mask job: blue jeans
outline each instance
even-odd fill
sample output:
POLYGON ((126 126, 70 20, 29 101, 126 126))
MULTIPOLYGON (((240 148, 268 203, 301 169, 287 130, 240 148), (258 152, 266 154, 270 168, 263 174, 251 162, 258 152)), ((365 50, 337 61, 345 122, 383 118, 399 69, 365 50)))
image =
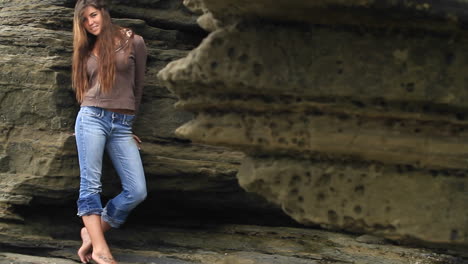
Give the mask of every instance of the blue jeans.
POLYGON ((147 197, 146 182, 138 146, 132 136, 132 124, 134 116, 112 112, 98 107, 82 106, 77 116, 75 126, 75 133, 79 159, 80 171, 80 185, 79 198, 77 202, 78 208, 78 216, 93 215, 101 215, 102 219, 114 228, 120 227, 126 220, 130 212, 147 197), (120 178, 122 186, 122 192, 112 199, 102 208, 100 193, 102 189, 101 178, 104 149, 108 154, 120 178))

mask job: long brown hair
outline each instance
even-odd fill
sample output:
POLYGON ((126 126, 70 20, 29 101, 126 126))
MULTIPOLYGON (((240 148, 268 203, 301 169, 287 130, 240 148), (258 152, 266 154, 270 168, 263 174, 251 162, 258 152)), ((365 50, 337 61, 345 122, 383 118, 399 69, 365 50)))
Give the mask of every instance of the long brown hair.
POLYGON ((101 31, 99 35, 99 45, 98 49, 99 55, 98 61, 99 61, 98 79, 100 84, 100 90, 104 93, 108 93, 112 88, 115 77, 115 57, 116 43, 123 43, 124 37, 119 26, 112 24, 111 18, 103 0, 78 0, 75 6, 73 28, 73 48, 72 71, 72 85, 75 90, 77 100, 81 103, 88 88, 88 78, 86 69, 86 63, 96 43, 97 37, 87 32, 83 25, 84 19, 83 12, 86 7, 91 6, 101 11, 102 16, 101 31))

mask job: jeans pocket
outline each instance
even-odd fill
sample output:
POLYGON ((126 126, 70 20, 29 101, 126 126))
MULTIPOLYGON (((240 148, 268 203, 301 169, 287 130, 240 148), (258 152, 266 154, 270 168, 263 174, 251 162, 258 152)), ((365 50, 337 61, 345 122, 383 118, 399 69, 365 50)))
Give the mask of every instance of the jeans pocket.
POLYGON ((100 117, 102 112, 102 109, 95 107, 84 106, 80 108, 80 113, 87 116, 100 117))
POLYGON ((125 115, 125 117, 123 123, 123 124, 127 126, 132 127, 135 117, 134 115, 125 115))

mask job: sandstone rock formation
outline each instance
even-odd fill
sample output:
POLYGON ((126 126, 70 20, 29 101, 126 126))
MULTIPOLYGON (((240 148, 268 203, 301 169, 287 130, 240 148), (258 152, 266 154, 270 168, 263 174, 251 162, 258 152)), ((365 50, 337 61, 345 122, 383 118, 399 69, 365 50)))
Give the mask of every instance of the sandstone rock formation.
MULTIPOLYGON (((444 254, 438 254, 426 249, 406 247, 394 245, 382 239, 377 243, 353 235, 336 233, 312 229, 239 225, 218 225, 187 229, 179 227, 141 226, 133 226, 129 229, 113 230, 107 234, 115 256, 121 264, 133 263, 146 264, 152 263, 163 264, 337 264, 349 263, 370 264, 405 264, 409 263, 432 264, 467 264, 468 262, 458 258, 444 254)), ((21 251, 21 255, 9 253, 3 253, 0 246, 0 264, 47 264, 60 263, 67 264, 76 259, 76 249, 80 244, 77 240, 57 239, 56 235, 61 232, 66 232, 69 227, 59 226, 53 227, 52 236, 30 235, 30 230, 10 224, 11 229, 18 229, 21 233, 10 233, 8 237, 0 236, 1 239, 9 239, 14 246, 21 248, 32 247, 36 244, 36 256, 27 255, 23 255, 26 250, 21 251), (47 255, 48 259, 37 257, 47 255)))
MULTIPOLYGON (((175 134, 174 129, 194 118, 192 113, 173 108, 179 96, 193 96, 187 92, 175 94, 165 88, 155 76, 169 62, 185 56, 208 34, 195 24, 197 16, 182 6, 182 0, 143 0, 137 1, 111 0, 111 11, 116 23, 131 27, 145 38, 149 53, 147 79, 141 113, 135 125, 135 132, 144 140, 142 153, 148 181, 149 193, 148 199, 134 211, 125 227, 108 233, 109 241, 120 263, 160 263, 185 264, 189 263, 220 264, 247 263, 252 264, 291 263, 365 263, 402 264, 407 262, 434 264, 466 264, 464 259, 430 249, 403 247, 381 238, 334 233, 308 228, 295 224, 276 207, 252 193, 247 193, 239 187, 236 175, 244 153, 230 148, 194 143, 175 134), (260 223, 267 225, 263 227, 247 225, 260 223), (280 225, 295 226, 284 229, 280 225)), ((0 263, 75 263, 81 224, 75 206, 79 177, 73 130, 74 118, 78 109, 70 84, 71 28, 74 0, 0 0, 0 157, 0 263)), ((290 102, 293 111, 296 104, 294 96, 281 96, 281 103, 274 103, 277 97, 257 94, 258 88, 252 87, 252 94, 234 88, 230 94, 220 91, 213 102, 205 101, 207 89, 201 90, 188 81, 188 88, 193 87, 201 101, 193 99, 184 109, 191 110, 206 106, 212 114, 220 115, 226 109, 237 107, 240 113, 250 120, 256 112, 247 112, 242 109, 257 109, 259 114, 275 105, 283 113, 284 102, 290 102)), ((110 164, 106 163, 104 171, 104 199, 118 191, 119 186, 110 164)), ((254 163, 260 159, 251 153, 272 153, 262 159, 279 161, 277 147, 267 152, 249 143, 240 150, 248 152, 254 163)), ((229 26, 231 22, 211 19, 210 12, 198 19, 204 27, 213 29, 222 25, 229 26)), ((257 0, 258 5, 250 13, 267 10, 276 17, 281 6, 271 6, 275 11, 257 0)), ((220 9, 235 20, 244 12, 239 6, 225 9, 220 9)), ((286 26, 283 35, 303 33, 295 27, 286 26)), ((298 164, 296 159, 291 159, 291 151, 288 146, 284 151, 284 157, 298 164)), ((277 30, 279 25, 262 22, 263 28, 277 30)), ((233 140, 241 139, 235 129, 224 136, 232 135, 233 140)), ((234 46, 227 56, 238 56, 238 48, 234 46)), ((295 13, 300 11, 300 1, 290 1, 297 7, 295 13)), ((229 79, 221 80, 217 85, 230 84, 229 79)), ((337 98, 337 105, 346 102, 345 98, 337 98)), ((357 106, 353 110, 367 112, 365 108, 357 106)), ((304 107, 310 109, 309 100, 305 100, 304 107)), ((207 124, 210 131, 221 123, 215 125, 207 124)), ((255 67, 263 74, 267 68, 255 67)), ((297 153, 302 156, 305 152, 298 147, 297 153)), ((220 62, 209 67, 224 67, 220 62)), ((183 107, 186 101, 182 100, 176 103, 183 107)), ((259 189, 268 186, 257 182, 259 189)), ((241 61, 253 58, 244 57, 240 53, 241 61)), ((278 188, 274 187, 271 192, 273 197, 278 188)), ((244 7, 251 8, 246 1, 244 7)), ((331 103, 318 104, 323 107, 331 103)))
POLYGON ((458 1, 337 1, 294 1, 186 0, 186 5, 195 11, 203 12, 198 24, 212 32, 201 44, 184 58, 169 64, 158 76, 179 97, 178 108, 194 112, 195 118, 177 130, 177 134, 197 142, 237 149, 247 154, 237 175, 240 183, 246 190, 257 193, 281 206, 285 212, 299 222, 333 229, 372 233, 399 240, 413 240, 450 247, 458 247, 464 251, 468 245, 468 150, 466 141, 468 128, 467 87, 466 71, 468 58, 465 24, 468 18, 465 11, 467 3, 458 1))
MULTIPOLYGON (((32 206, 75 206, 79 179, 79 172, 73 133, 74 119, 78 109, 70 84, 70 69, 72 46, 71 31, 74 0, 62 1, 55 0, 19 1, 2 1, 0 5, 0 104, 0 220, 22 221, 23 217, 16 208, 32 206)), ((135 126, 135 132, 144 140, 142 154, 148 181, 149 195, 146 205, 151 208, 154 204, 164 205, 170 203, 181 204, 188 208, 205 208, 211 210, 230 208, 242 208, 277 210, 258 197, 247 193, 238 186, 235 176, 243 154, 223 148, 194 144, 175 135, 173 130, 193 117, 190 113, 175 110, 173 105, 178 98, 160 84, 155 74, 169 62, 186 55, 188 51, 195 47, 206 34, 195 22, 197 16, 187 10, 181 1, 142 1, 132 5, 125 1, 111 1, 111 11, 116 23, 132 28, 145 38, 149 53, 147 75, 141 112, 135 126)), ((107 163, 104 172, 104 196, 108 197, 119 191, 119 184, 111 165, 107 163)), ((176 206, 164 208, 177 211, 176 206)))

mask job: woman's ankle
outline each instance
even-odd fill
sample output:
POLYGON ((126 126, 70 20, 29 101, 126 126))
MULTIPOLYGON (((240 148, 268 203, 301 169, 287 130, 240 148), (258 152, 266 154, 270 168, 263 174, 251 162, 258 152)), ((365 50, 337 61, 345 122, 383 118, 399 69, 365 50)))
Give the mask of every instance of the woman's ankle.
POLYGON ((110 252, 110 251, 105 252, 93 251, 92 256, 92 258, 96 263, 101 264, 115 264, 117 263, 110 252))

